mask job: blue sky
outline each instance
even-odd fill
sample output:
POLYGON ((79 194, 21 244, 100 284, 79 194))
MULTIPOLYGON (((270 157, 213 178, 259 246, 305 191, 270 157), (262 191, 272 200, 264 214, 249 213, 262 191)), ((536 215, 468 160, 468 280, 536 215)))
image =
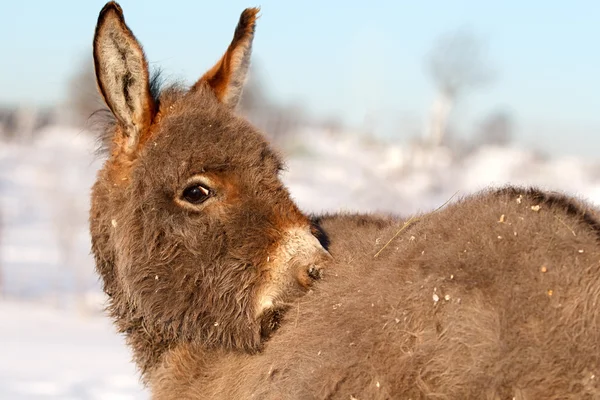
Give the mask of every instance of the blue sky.
MULTIPOLYGON (((457 111, 457 119, 466 134, 477 121, 496 110, 509 110, 514 117, 520 142, 558 153, 594 156, 600 144, 600 2, 594 1, 412 1, 285 1, 281 0, 243 1, 163 1, 121 0, 126 20, 144 46, 150 62, 163 68, 167 77, 192 82, 216 61, 229 43, 239 14, 245 7, 258 5, 262 9, 255 39, 254 61, 274 97, 284 102, 303 102, 316 115, 336 114, 353 124, 360 124, 367 113, 388 122, 381 134, 407 136, 407 126, 418 126, 425 117, 435 93, 425 67, 425 57, 439 36, 463 27, 471 30, 486 43, 489 62, 498 74, 492 85, 466 96, 457 111)), ((87 0, 40 0, 3 3, 0 18, 0 103, 48 104, 66 98, 65 82, 89 52, 97 15, 105 1, 87 0)))

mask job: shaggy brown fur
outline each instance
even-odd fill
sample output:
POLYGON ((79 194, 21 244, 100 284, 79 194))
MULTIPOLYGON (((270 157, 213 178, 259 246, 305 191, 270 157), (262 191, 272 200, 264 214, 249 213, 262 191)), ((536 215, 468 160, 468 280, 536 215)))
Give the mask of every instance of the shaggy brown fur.
POLYGON ((207 352, 198 346, 183 345, 173 348, 152 377, 155 398, 348 399, 600 399, 599 373, 600 369, 600 313, 597 308, 600 296, 599 224, 593 215, 571 198, 529 190, 510 188, 469 197, 437 213, 429 214, 403 232, 377 259, 372 258, 384 242, 395 234, 403 223, 356 216, 329 216, 320 220, 331 241, 330 250, 337 262, 327 268, 326 278, 287 312, 281 326, 259 355, 250 356, 221 351, 207 352))
POLYGON ((245 74, 250 62, 250 54, 256 21, 259 8, 251 8, 244 10, 240 18, 240 21, 235 31, 233 39, 229 47, 223 56, 216 65, 204 74, 194 86, 192 91, 206 83, 212 87, 218 99, 223 103, 231 107, 235 107, 239 101, 241 90, 243 86, 245 78, 245 74), (238 71, 244 71, 239 74, 238 71))
MULTIPOLYGON (((237 99, 247 62, 219 62, 212 72, 227 64, 228 79, 202 79, 189 91, 172 88, 153 98, 147 71, 143 51, 125 24, 120 7, 110 2, 100 15, 95 42, 109 47, 95 51, 99 86, 115 116, 110 155, 93 189, 90 225, 97 268, 110 299, 109 310, 119 330, 125 334, 141 372, 155 399, 520 399, 600 399, 600 311, 600 225, 594 212, 584 203, 563 195, 516 188, 482 192, 424 216, 401 231, 376 258, 383 245, 399 231, 405 219, 360 215, 329 215, 310 219, 299 211, 278 178, 281 160, 249 124, 233 114, 231 99, 237 99), (325 278, 313 283, 328 255, 322 246, 327 247, 334 259, 326 267, 325 278), (151 109, 151 121, 136 117, 151 109)), ((245 11, 228 52, 248 60, 256 11, 245 11)))
MULTIPOLYGON (((319 275, 318 266, 330 257, 313 234, 311 221, 299 211, 278 178, 281 162, 262 137, 245 121, 232 114, 229 105, 219 101, 210 83, 203 83, 188 91, 172 88, 151 99, 147 70, 137 68, 147 65, 141 48, 125 24, 120 6, 109 2, 100 14, 94 51, 99 87, 116 118, 111 130, 110 154, 93 188, 90 224, 93 250, 106 293, 110 296, 109 310, 120 331, 125 333, 143 374, 159 361, 164 351, 181 339, 205 345, 256 351, 275 324, 279 311, 291 299, 303 293, 319 275), (156 104, 157 108, 150 125, 133 117, 140 109, 139 104, 156 104), (208 191, 207 199, 197 205, 185 198, 188 190, 208 191)), ((229 64, 231 73, 242 74, 247 66, 229 64)), ((234 41, 240 42, 239 30, 251 36, 254 30, 237 28, 234 41)), ((245 12, 239 25, 251 23, 245 12)))

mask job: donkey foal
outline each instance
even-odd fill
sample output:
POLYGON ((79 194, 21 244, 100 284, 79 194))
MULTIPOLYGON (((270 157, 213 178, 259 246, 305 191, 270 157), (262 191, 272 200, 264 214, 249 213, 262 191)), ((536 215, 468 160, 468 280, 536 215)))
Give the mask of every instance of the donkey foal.
POLYGON ((93 188, 90 221, 93 254, 109 300, 108 310, 119 331, 125 334, 143 378, 155 399, 521 399, 600 399, 600 339, 600 225, 593 210, 576 199, 532 189, 505 188, 468 197, 436 213, 425 215, 396 236, 404 221, 400 218, 340 214, 309 218, 297 208, 278 176, 283 163, 257 130, 235 113, 248 67, 258 9, 243 11, 232 41, 221 59, 189 89, 173 86, 160 90, 150 76, 144 50, 126 24, 120 6, 110 1, 100 12, 94 39, 94 59, 98 88, 115 119, 105 132, 106 161, 93 188), (380 244, 396 237, 382 252, 380 244))
POLYGON ((256 130, 232 112, 239 99, 248 64, 257 11, 249 8, 242 14, 232 42, 223 57, 187 91, 173 86, 159 93, 150 78, 143 50, 126 24, 120 6, 111 1, 100 12, 94 40, 94 58, 98 87, 115 119, 106 132, 109 156, 93 188, 90 225, 97 268, 104 281, 104 289, 110 297, 109 310, 120 331, 126 333, 136 361, 144 374, 177 341, 184 340, 231 349, 258 350, 262 340, 276 323, 277 314, 293 298, 305 292, 320 275, 320 265, 331 257, 318 240, 316 226, 298 210, 277 175, 283 163, 256 130))

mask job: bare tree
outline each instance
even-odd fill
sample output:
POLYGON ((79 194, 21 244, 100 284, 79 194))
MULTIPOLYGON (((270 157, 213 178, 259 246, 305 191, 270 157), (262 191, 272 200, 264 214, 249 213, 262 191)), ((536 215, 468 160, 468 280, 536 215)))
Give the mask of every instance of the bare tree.
POLYGON ((448 126, 449 117, 457 101, 468 91, 485 85, 491 82, 493 74, 484 57, 483 47, 479 39, 472 32, 465 30, 459 30, 443 36, 436 42, 427 59, 428 70, 435 84, 437 93, 433 104, 431 117, 429 122, 428 135, 433 145, 440 145, 444 141, 448 126))
POLYGON ((247 81, 244 87, 243 93, 238 106, 240 112, 250 118, 262 113, 270 104, 266 92, 264 81, 261 76, 256 67, 252 64, 249 72, 247 81))
POLYGON ((82 127, 86 127, 90 117, 94 112, 105 107, 96 87, 96 80, 92 57, 88 57, 83 59, 78 68, 74 73, 69 82, 68 91, 68 98, 67 102, 69 110, 69 116, 71 121, 75 126, 82 127))
POLYGON ((305 111, 301 104, 279 104, 271 99, 268 93, 267 86, 258 68, 254 63, 251 67, 248 80, 245 86, 239 106, 239 112, 246 117, 254 124, 268 135, 272 141, 280 145, 284 145, 302 124, 306 123, 305 111))
MULTIPOLYGON (((268 94, 267 87, 258 67, 254 63, 250 70, 248 80, 245 86, 238 110, 259 128, 265 131, 274 141, 284 143, 304 121, 304 109, 298 104, 282 105, 272 101, 268 94)), ((89 127, 90 117, 97 111, 105 107, 97 89, 94 68, 92 59, 89 57, 84 59, 70 79, 68 91, 69 97, 67 101, 70 113, 70 119, 75 126, 82 127, 89 127)))
MULTIPOLYGON (((0 254, 0 299, 2 299, 6 296, 6 292, 4 274, 3 265, 1 261, 2 259, 2 254, 0 254)), ((1 240, 3 239, 2 233, 4 232, 2 228, 3 228, 2 214, 0 212, 0 251, 2 248, 2 244, 1 240)))
POLYGON ((495 112, 487 117, 480 126, 478 136, 476 140, 476 145, 489 145, 506 146, 511 142, 512 138, 513 123, 509 114, 505 112, 495 112))

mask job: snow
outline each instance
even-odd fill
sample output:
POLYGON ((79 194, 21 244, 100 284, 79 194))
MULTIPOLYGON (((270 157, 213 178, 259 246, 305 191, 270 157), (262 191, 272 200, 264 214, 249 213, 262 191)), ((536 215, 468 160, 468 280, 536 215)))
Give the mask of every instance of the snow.
MULTIPOLYGON (((104 301, 90 254, 87 218, 89 192, 101 162, 94 154, 95 142, 87 133, 61 127, 53 127, 40 132, 34 144, 0 143, 0 219, 2 230, 0 240, 0 357, 0 399, 145 399, 149 396, 140 385, 129 351, 101 310, 104 301)), ((544 159, 525 149, 484 146, 473 153, 459 156, 444 148, 429 149, 413 145, 377 142, 349 134, 336 135, 314 130, 301 133, 301 139, 287 157, 287 171, 281 176, 301 208, 308 212, 345 211, 411 213, 433 209, 444 203, 456 192, 463 196, 490 185, 517 184, 534 184, 548 189, 571 192, 600 205, 600 164, 569 157, 544 159)))
POLYGON ((506 184, 533 185, 550 190, 565 191, 600 205, 600 165, 569 157, 545 160, 525 149, 489 146, 480 148, 474 153, 461 158, 445 148, 428 149, 416 146, 402 146, 398 144, 368 142, 355 135, 333 136, 318 132, 306 132, 302 137, 310 150, 294 156, 288 161, 288 173, 283 177, 295 199, 304 210, 312 212, 344 210, 367 212, 379 211, 406 214, 434 209, 447 201, 458 191, 459 195, 466 195, 490 186, 501 186, 506 184))
POLYGON ((72 312, 57 309, 38 303, 6 301, 0 303, 0 319, 3 323, 0 332, 0 398, 5 399, 117 399, 130 400, 147 398, 140 385, 128 352, 121 337, 116 334, 110 322, 102 316, 93 316, 85 317, 72 312))

